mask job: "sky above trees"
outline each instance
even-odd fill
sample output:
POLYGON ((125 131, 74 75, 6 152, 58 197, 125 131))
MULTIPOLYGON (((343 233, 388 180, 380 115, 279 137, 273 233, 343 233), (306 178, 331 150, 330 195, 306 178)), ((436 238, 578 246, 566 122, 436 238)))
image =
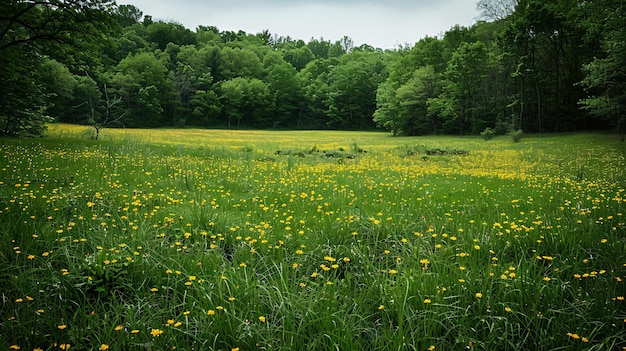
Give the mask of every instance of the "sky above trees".
POLYGON ((438 36, 457 24, 464 26, 471 26, 479 16, 475 1, 469 0, 350 0, 342 1, 320 0, 244 0, 234 1, 212 0, 120 0, 117 4, 132 4, 154 19, 179 22, 193 31, 198 25, 215 26, 221 30, 237 31, 242 30, 249 33, 258 33, 266 29, 272 34, 305 40, 322 37, 327 40, 338 40, 345 36, 350 37, 356 46, 366 44, 385 49, 390 49, 407 44, 412 45, 424 36, 438 36))

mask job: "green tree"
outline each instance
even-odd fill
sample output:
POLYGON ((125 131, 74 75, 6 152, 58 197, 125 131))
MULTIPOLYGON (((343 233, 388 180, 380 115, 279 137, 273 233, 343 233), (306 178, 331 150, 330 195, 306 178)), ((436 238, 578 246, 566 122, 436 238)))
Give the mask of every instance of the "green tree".
POLYGON ((232 120, 236 121, 236 126, 240 127, 243 120, 246 124, 258 127, 268 127, 270 122, 270 109, 271 105, 270 90, 264 82, 255 78, 249 78, 237 77, 221 83, 221 94, 220 98, 223 108, 222 110, 226 117, 228 127, 232 127, 232 120))
POLYGON ((135 6, 131 5, 125 5, 123 4, 118 6, 114 13, 114 17, 119 25, 122 27, 126 27, 134 25, 139 24, 143 16, 143 12, 135 6))
POLYGON ((436 75, 433 66, 426 66, 416 70, 411 79, 397 89, 396 94, 396 98, 402 108, 399 112, 400 119, 398 128, 404 135, 419 135, 432 133, 436 134, 438 129, 438 121, 434 114, 429 112, 428 107, 428 101, 439 96, 441 89, 441 79, 436 75))
POLYGON ((295 117, 299 110, 299 106, 301 99, 301 87, 296 76, 296 70, 291 64, 287 62, 277 52, 273 52, 265 56, 264 63, 266 67, 267 73, 265 80, 270 91, 272 102, 274 106, 274 116, 273 127, 279 126, 284 127, 295 124, 295 117))
POLYGON ((52 57, 68 66, 75 67, 98 60, 94 53, 102 46, 102 38, 113 31, 115 25, 110 16, 115 7, 113 0, 7 0, 0 3, 0 78, 2 82, 0 86, 0 134, 11 135, 40 135, 45 131, 46 113, 50 100, 42 84, 45 57, 52 57))
POLYGON ((179 45, 192 45, 198 43, 194 32, 186 28, 182 24, 176 23, 167 23, 159 21, 146 26, 146 40, 149 42, 155 43, 159 49, 164 50, 167 46, 167 44, 171 43, 179 45))
POLYGON ((216 79, 218 81, 231 79, 237 77, 255 78, 260 79, 263 77, 263 65, 257 54, 249 48, 238 48, 224 47, 220 52, 218 69, 216 73, 216 79))
POLYGON ((590 28, 590 33, 597 29, 597 34, 601 39, 601 54, 582 68, 585 75, 580 84, 584 87, 588 95, 579 102, 582 108, 588 111, 594 116, 606 121, 617 130, 623 142, 626 131, 626 69, 626 36, 623 25, 626 20, 626 6, 620 1, 605 0, 597 3, 587 5, 586 10, 595 15, 589 17, 585 25, 590 28))
POLYGON ((401 120, 400 115, 400 108, 396 94, 397 88, 397 83, 390 79, 387 80, 378 86, 376 99, 377 103, 377 108, 373 116, 373 120, 377 123, 377 127, 381 127, 391 131, 394 137, 400 133, 401 120))
POLYGON ((301 85, 302 89, 303 97, 300 111, 298 115, 297 128, 309 128, 318 129, 327 127, 326 120, 331 100, 330 95, 330 73, 333 68, 338 63, 337 59, 332 58, 330 59, 317 59, 311 62, 303 69, 297 73, 297 78, 301 85))
POLYGON ((380 53, 368 52, 355 52, 341 57, 338 65, 334 66, 329 75, 329 105, 327 126, 331 128, 346 129, 367 129, 375 127, 372 118, 376 108, 376 90, 379 84, 385 80, 387 72, 380 53))
POLYGON ((462 135, 469 133, 477 134, 489 125, 487 119, 490 112, 486 108, 488 98, 485 87, 487 75, 487 65, 488 59, 485 45, 479 41, 472 43, 462 43, 452 56, 445 74, 447 83, 441 95, 431 102, 430 113, 439 115, 445 120, 443 126, 448 133, 458 133, 462 135))
POLYGON ((116 105, 116 109, 123 108, 128 112, 121 122, 130 127, 153 127, 162 125, 164 108, 162 104, 167 100, 165 96, 174 89, 171 82, 167 78, 168 71, 164 59, 160 59, 150 52, 144 52, 129 56, 121 61, 116 68, 116 72, 111 78, 112 93, 120 96, 122 104, 116 105))
POLYGON ((67 121, 75 121, 73 107, 75 102, 74 94, 78 84, 78 80, 69 70, 66 66, 53 59, 43 58, 40 70, 40 82, 49 102, 46 111, 47 115, 58 120, 67 121))

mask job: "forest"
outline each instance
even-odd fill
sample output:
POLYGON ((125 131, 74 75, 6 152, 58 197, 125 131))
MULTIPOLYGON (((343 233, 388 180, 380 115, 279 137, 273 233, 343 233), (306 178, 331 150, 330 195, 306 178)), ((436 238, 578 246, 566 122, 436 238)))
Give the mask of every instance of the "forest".
POLYGON ((424 37, 415 43, 384 50, 366 44, 356 47, 348 36, 334 42, 317 37, 305 41, 264 31, 260 33, 223 31, 213 26, 200 26, 192 30, 178 23, 156 20, 133 5, 118 5, 112 0, 10 0, 0 3, 0 136, 41 136, 50 122, 58 121, 94 126, 94 138, 102 128, 217 128, 387 130, 395 135, 476 135, 482 133, 504 134, 513 132, 538 133, 609 129, 617 131, 623 141, 626 103, 626 30, 626 11, 623 0, 481 0, 476 3, 483 16, 472 27, 455 26, 437 37, 424 37))

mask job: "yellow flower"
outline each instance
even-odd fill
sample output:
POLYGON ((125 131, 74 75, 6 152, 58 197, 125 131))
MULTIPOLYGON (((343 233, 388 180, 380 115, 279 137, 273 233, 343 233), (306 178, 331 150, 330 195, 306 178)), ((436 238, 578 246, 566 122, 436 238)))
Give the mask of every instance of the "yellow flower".
POLYGON ((214 315, 215 313, 215 311, 213 310, 208 310, 207 313, 209 315, 214 315))
POLYGON ((163 335, 163 331, 159 329, 153 329, 151 330, 151 334, 153 337, 157 337, 161 335, 162 333, 163 335))
POLYGON ((424 304, 430 304, 432 301, 431 300, 427 298, 427 299, 424 300, 424 304))
POLYGON ((505 311, 509 313, 513 311, 512 310, 510 307, 505 307, 505 311))
POLYGON ((264 323, 266 322, 266 318, 263 316, 259 316, 258 318, 260 322, 264 323))
POLYGON ((475 297, 480 299, 481 298, 483 297, 483 294, 479 292, 475 294, 475 297))
POLYGON ((385 306, 383 305, 381 305, 377 308, 380 310, 384 310, 385 306))
POLYGON ((109 345, 105 344, 101 344, 101 345, 98 350, 102 351, 107 350, 109 349, 109 345))
POLYGON ((58 329, 62 330, 67 328, 67 326, 63 324, 59 325, 58 324, 58 329))
POLYGON ((435 350, 435 345, 432 345, 426 350, 431 351, 435 350))
POLYGON ((18 350, 21 348, 17 345, 12 345, 8 347, 10 348, 8 349, 14 350, 18 350))
POLYGON ((114 328, 115 331, 119 331, 123 329, 123 326, 121 325, 119 325, 114 328))
POLYGON ((70 344, 60 344, 59 347, 60 349, 65 350, 69 350, 71 346, 70 344))

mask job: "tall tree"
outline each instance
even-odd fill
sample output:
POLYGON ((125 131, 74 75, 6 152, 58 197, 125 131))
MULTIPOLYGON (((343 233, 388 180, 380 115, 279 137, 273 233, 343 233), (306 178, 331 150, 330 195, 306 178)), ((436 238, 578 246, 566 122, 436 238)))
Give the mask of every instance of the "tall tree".
POLYGON ((3 98, 0 104, 0 134, 17 135, 40 135, 45 130, 47 99, 41 86, 41 77, 37 75, 42 70, 43 58, 47 55, 59 59, 63 59, 73 66, 79 66, 94 61, 94 51, 101 47, 100 41, 104 33, 110 33, 115 26, 110 16, 115 7, 113 0, 7 0, 0 3, 0 71, 1 75, 0 94, 3 98))
POLYGON ((583 68, 584 77, 581 83, 588 95, 580 101, 581 107, 600 119, 608 122, 619 132, 620 138, 623 142, 626 131, 626 35, 623 26, 626 20, 626 6, 623 1, 609 0, 584 5, 586 12, 590 14, 584 24, 589 30, 590 35, 599 37, 601 44, 601 53, 583 68))

